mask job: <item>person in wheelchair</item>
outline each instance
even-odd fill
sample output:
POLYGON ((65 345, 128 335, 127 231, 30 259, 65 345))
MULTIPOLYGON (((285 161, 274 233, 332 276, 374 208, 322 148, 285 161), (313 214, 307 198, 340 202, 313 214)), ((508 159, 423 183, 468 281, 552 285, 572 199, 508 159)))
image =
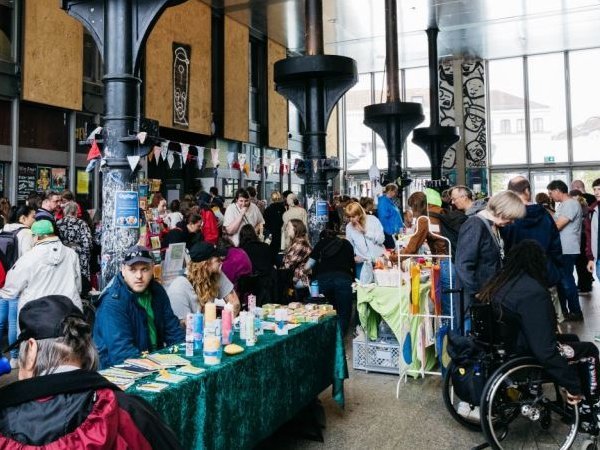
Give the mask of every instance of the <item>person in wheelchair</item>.
POLYGON ((557 334, 556 314, 551 299, 546 280, 546 258, 543 248, 535 240, 523 240, 512 248, 501 271, 485 285, 478 295, 479 300, 484 303, 491 303, 506 350, 510 355, 533 355, 555 381, 566 390, 567 401, 571 404, 576 404, 585 398, 587 405, 594 405, 599 401, 598 386, 598 368, 599 354, 598 349, 592 342, 582 342, 574 335, 563 335, 557 334))

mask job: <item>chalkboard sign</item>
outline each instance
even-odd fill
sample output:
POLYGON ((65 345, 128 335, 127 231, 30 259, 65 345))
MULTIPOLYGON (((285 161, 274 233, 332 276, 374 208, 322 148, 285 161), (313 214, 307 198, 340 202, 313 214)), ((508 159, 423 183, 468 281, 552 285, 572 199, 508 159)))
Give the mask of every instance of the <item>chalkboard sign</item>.
POLYGON ((18 170, 18 182, 17 199, 18 203, 22 203, 26 201, 30 193, 36 190, 37 166, 35 165, 20 164, 18 170))

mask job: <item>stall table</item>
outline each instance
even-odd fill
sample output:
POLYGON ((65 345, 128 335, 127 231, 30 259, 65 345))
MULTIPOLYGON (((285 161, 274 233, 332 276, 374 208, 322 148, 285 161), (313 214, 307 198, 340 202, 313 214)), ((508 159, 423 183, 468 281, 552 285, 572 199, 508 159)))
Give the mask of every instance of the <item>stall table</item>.
POLYGON ((233 356, 224 355, 220 365, 211 367, 203 365, 203 358, 199 356, 189 358, 193 365, 206 368, 205 372, 156 393, 139 391, 133 386, 127 391, 147 399, 174 431, 185 449, 216 449, 251 448, 271 434, 308 404, 329 386, 333 385, 333 397, 342 408, 344 403, 343 381, 348 375, 342 337, 337 317, 329 317, 318 323, 303 324, 289 332, 288 336, 279 336, 272 332, 265 332, 254 347, 248 347, 240 354, 233 356))

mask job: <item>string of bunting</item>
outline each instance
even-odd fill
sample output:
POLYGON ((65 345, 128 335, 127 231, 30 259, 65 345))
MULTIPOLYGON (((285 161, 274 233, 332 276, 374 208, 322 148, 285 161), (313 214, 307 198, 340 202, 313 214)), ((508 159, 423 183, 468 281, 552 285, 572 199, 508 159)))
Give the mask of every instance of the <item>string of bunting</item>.
MULTIPOLYGON (((220 155, 223 150, 158 138, 152 138, 160 141, 160 145, 155 145, 147 155, 148 163, 153 161, 158 165, 161 160, 166 161, 171 169, 177 156, 182 165, 194 160, 199 170, 212 167, 215 171, 215 177, 220 166, 220 155), (210 164, 204 156, 206 150, 210 150, 210 164), (191 148, 196 148, 197 156, 190 152, 191 148)), ((265 178, 272 174, 287 174, 291 172, 304 172, 311 169, 315 172, 333 167, 331 158, 309 161, 295 159, 292 167, 288 158, 265 158, 264 165, 257 164, 253 171, 259 174, 264 170, 265 178)), ((89 163, 85 171, 92 172, 97 164, 103 166, 105 162, 95 136, 102 131, 102 127, 97 127, 88 137, 87 142, 91 144, 87 159, 89 163)), ((227 163, 229 168, 240 170, 249 175, 251 168, 245 153, 238 153, 236 158, 235 152, 227 152, 227 163)), ((133 171, 141 159, 139 155, 133 155, 127 158, 133 171)), ((147 133, 141 131, 137 136, 138 142, 143 145, 147 137, 147 133)))

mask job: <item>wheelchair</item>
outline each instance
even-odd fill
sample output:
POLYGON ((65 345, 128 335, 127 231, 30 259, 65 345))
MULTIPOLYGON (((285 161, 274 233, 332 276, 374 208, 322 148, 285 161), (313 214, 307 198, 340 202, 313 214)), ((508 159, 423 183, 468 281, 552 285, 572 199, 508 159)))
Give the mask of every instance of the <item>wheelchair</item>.
MULTIPOLYGON (((528 449, 532 448, 567 449, 571 447, 580 429, 579 406, 568 405, 564 392, 533 357, 511 355, 506 352, 500 324, 495 320, 492 306, 480 304, 471 307, 471 338, 481 352, 477 362, 477 370, 481 378, 478 382, 482 386, 480 398, 466 402, 457 396, 457 388, 453 383, 452 374, 459 363, 451 362, 446 371, 443 384, 443 400, 449 412, 456 421, 468 429, 483 432, 487 442, 475 448, 512 449, 528 449)), ((596 442, 591 440, 584 443, 586 450, 597 449, 596 442)), ((597 425, 594 424, 583 431, 597 435, 597 425)))

